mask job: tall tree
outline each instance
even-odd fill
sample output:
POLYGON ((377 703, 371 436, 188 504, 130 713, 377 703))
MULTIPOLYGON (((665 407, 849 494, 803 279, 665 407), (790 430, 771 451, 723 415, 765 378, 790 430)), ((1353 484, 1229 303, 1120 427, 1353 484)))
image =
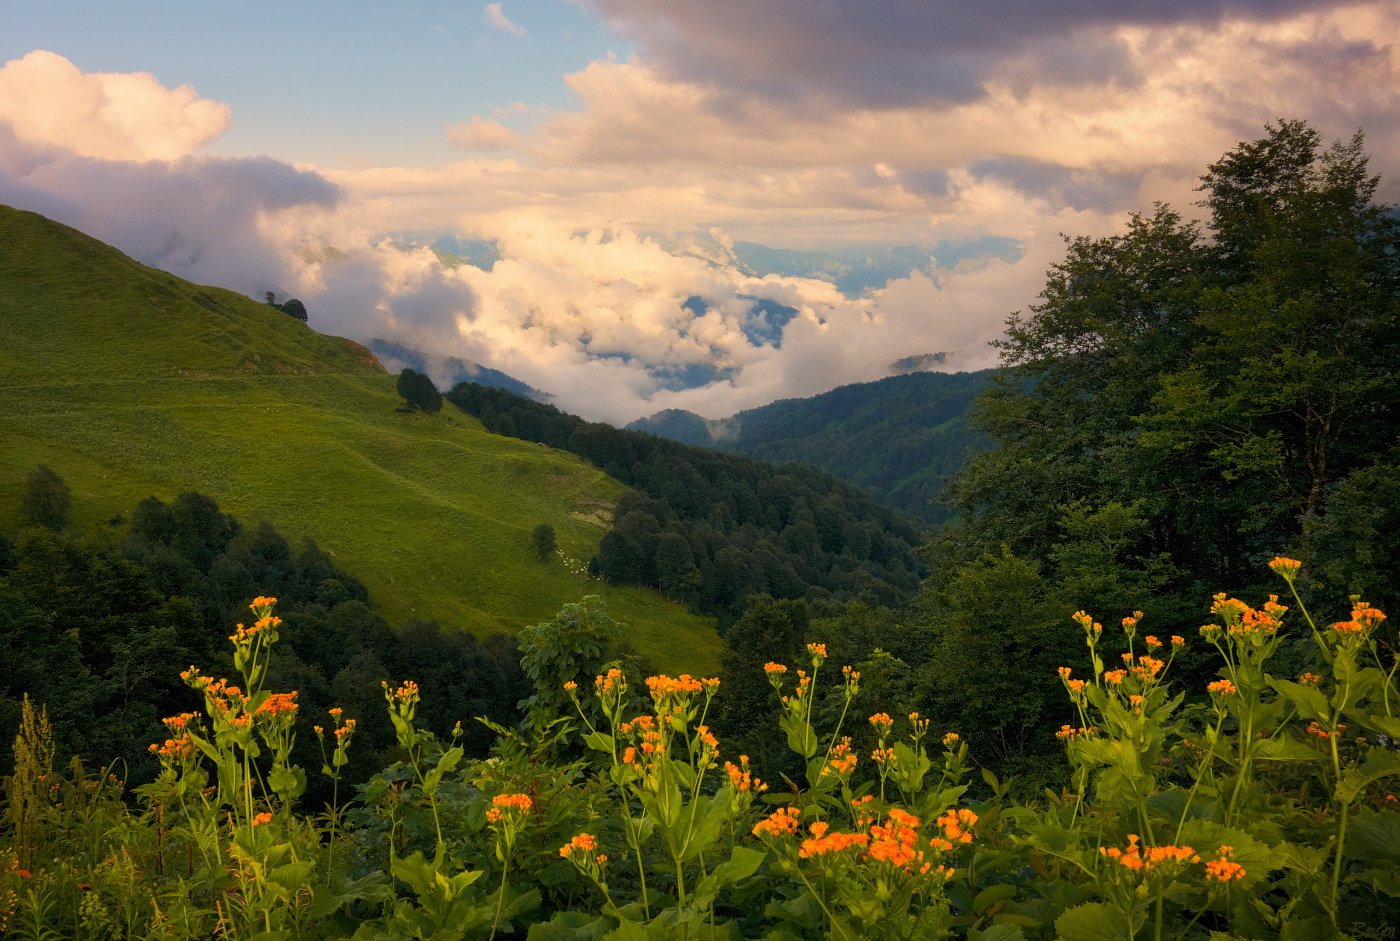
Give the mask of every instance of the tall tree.
POLYGON ((27 476, 21 498, 21 510, 24 520, 30 524, 56 530, 66 525, 71 504, 71 491, 62 478, 47 465, 39 464, 27 476))
POLYGON ((397 390, 410 408, 415 408, 430 413, 437 413, 442 407, 443 397, 429 377, 410 368, 405 368, 399 375, 396 385, 397 390))

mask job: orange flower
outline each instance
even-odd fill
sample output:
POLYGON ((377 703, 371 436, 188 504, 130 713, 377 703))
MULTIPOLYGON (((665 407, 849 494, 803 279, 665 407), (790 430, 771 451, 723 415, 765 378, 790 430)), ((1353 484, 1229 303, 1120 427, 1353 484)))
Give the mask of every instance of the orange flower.
POLYGON ((841 852, 853 848, 866 846, 870 841, 869 835, 862 833, 848 833, 838 832, 826 834, 827 824, 818 821, 811 826, 812 836, 801 843, 798 854, 801 859, 841 852))
POLYGON ((263 812, 254 816, 251 821, 251 826, 256 827, 271 822, 273 819, 273 814, 269 812, 263 812))
POLYGON ((1186 641, 1181 635, 1171 635, 1170 642, 1174 648, 1184 646, 1186 641))
POLYGON ((1298 560, 1280 556, 1275 558, 1268 563, 1269 568, 1287 581, 1292 581, 1300 571, 1302 563, 1298 560))
POLYGON ((530 796, 522 793, 514 793, 512 794, 500 794, 493 797, 492 802, 493 806, 504 809, 516 809, 522 812, 527 812, 532 809, 534 802, 530 796))
MULTIPOLYGON (((583 831, 574 837, 566 844, 560 848, 559 855, 566 859, 572 858, 575 853, 592 853, 597 849, 597 845, 595 837, 583 831)), ((603 861, 605 857, 599 860, 603 861)))
POLYGON ((886 713, 880 712, 870 716, 868 720, 878 733, 885 734, 892 728, 894 720, 886 713))
POLYGON ((1222 679, 1210 683, 1207 687, 1208 692, 1215 695, 1224 696, 1234 695, 1238 692, 1238 688, 1229 679, 1222 679))
POLYGON ((773 814, 753 825, 752 832, 755 836, 767 836, 776 837, 796 833, 799 823, 800 813, 797 809, 789 806, 779 807, 773 814))
POLYGON ((782 664, 775 662, 769 662, 764 665, 764 671, 770 676, 780 675, 788 671, 788 667, 782 664))
POLYGON ((815 658, 824 660, 827 656, 827 648, 825 644, 815 643, 808 643, 806 648, 810 655, 815 658))
POLYGON ((1219 849, 1219 855, 1217 859, 1205 863, 1205 875, 1207 880, 1223 883, 1227 883, 1232 880, 1242 879, 1246 874, 1246 870, 1239 864, 1228 859, 1234 849, 1228 845, 1221 845, 1219 849))

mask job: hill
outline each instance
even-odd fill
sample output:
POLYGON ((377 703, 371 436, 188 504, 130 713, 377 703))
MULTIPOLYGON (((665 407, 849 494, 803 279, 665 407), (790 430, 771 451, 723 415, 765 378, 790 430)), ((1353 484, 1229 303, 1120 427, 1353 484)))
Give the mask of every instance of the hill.
MULTIPOLYGON (((379 609, 394 623, 415 617, 483 634, 538 623, 585 594, 602 594, 616 619, 631 625, 635 647, 664 669, 711 669, 720 645, 710 623, 644 589, 607 586, 582 571, 598 546, 623 487, 573 455, 487 433, 476 420, 450 408, 435 416, 400 411, 393 381, 368 351, 349 341, 316 333, 292 317, 230 291, 194 285, 137 263, 110 247, 35 214, 0 206, 0 435, 0 493, 18 494, 27 471, 42 462, 52 466, 72 487, 75 522, 94 525, 154 494, 165 499, 196 489, 243 518, 269 520, 290 538, 307 536, 368 587, 379 609), (534 562, 530 531, 542 521, 554 526, 564 559, 534 562)), ((0 500, 0 529, 18 527, 18 498, 0 500)))
POLYGON ((970 456, 987 448, 989 439, 969 426, 968 415, 973 401, 987 385, 992 371, 968 373, 922 372, 844 386, 814 397, 782 400, 714 422, 683 410, 668 410, 629 424, 628 429, 643 431, 685 443, 709 446, 772 462, 796 461, 816 466, 866 491, 878 502, 936 525, 948 519, 949 511, 937 501, 946 481, 960 471, 970 456))

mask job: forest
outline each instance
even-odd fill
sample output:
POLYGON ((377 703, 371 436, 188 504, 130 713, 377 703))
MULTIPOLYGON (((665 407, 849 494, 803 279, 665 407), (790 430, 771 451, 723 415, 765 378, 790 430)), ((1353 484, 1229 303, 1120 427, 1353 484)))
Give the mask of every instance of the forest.
MULTIPOLYGON (((660 676, 628 648, 625 629, 592 597, 519 634, 477 639, 446 624, 386 624, 361 585, 308 543, 292 547, 270 524, 238 522, 199 494, 143 502, 96 533, 65 524, 62 499, 32 500, 31 526, 0 541, 0 631, 12 656, 0 716, 19 731, 6 793, 0 924, 17 937, 478 938, 966 938, 970 941, 1376 937, 1400 922, 1400 684, 1395 608, 1400 557, 1400 215, 1379 201, 1361 135, 1329 145, 1304 121, 1280 121, 1225 154, 1200 177, 1202 221, 1161 204, 1107 238, 1070 237, 1036 304, 1007 321, 999 370, 972 410, 988 441, 947 490, 947 522, 929 532, 827 473, 795 463, 776 466, 591 423, 502 391, 463 383, 445 397, 490 430, 578 453, 628 486, 591 568, 609 581, 648 584, 718 619, 726 646, 718 677, 660 676)), ((33 489, 59 492, 38 470, 33 489)))

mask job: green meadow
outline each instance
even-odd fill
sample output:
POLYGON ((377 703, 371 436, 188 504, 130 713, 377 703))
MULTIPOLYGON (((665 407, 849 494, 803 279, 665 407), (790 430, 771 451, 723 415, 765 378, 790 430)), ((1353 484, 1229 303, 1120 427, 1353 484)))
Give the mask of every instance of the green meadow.
POLYGON ((482 635, 538 623, 587 593, 602 595, 638 650, 662 670, 701 672, 717 667, 720 642, 711 623, 647 590, 609 587, 585 574, 623 487, 597 469, 564 452, 492 434, 448 403, 438 415, 401 411, 393 379, 356 343, 320 334, 271 307, 223 289, 196 286, 133 261, 107 246, 34 214, 0 206, 0 495, 0 527, 12 530, 19 524, 19 492, 28 470, 45 462, 64 478, 73 491, 73 521, 80 526, 121 526, 120 515, 151 494, 167 500, 188 489, 206 493, 247 523, 265 519, 291 538, 309 537, 368 587, 378 608, 392 621, 433 620, 482 635), (536 562, 529 533, 540 522, 555 527, 561 556, 536 562))

